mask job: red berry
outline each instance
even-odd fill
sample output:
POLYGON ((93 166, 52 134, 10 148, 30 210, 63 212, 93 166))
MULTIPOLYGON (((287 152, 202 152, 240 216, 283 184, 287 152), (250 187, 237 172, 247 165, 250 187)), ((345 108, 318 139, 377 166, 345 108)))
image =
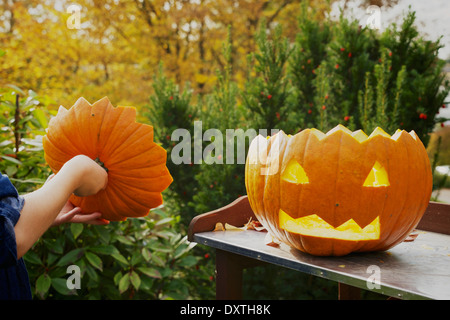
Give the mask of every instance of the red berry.
POLYGON ((311 114, 312 112, 312 110, 310 108, 308 111, 308 114, 311 114))
POLYGON ((342 52, 345 51, 345 48, 340 48, 341 53, 342 52))
POLYGON ((269 94, 267 97, 269 99, 273 98, 271 97, 273 96, 269 94))
POLYGON ((336 64, 335 67, 337 70, 339 68, 339 64, 336 64))
POLYGON ((325 104, 324 106, 323 104, 322 109, 325 110, 326 108, 325 104))
POLYGON ((351 51, 348 55, 349 59, 352 55, 351 51))
POLYGON ((351 116, 345 116, 344 119, 345 121, 349 121, 350 117, 351 116))

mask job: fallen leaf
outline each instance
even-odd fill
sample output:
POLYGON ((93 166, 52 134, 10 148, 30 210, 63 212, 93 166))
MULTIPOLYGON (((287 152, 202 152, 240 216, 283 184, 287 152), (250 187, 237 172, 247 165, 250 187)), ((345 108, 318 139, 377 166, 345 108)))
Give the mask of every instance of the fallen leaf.
POLYGON ((266 230, 259 221, 255 220, 251 220, 253 219, 251 217, 248 222, 243 226, 241 227, 237 227, 227 223, 226 222, 224 226, 221 222, 216 223, 215 228, 213 231, 242 231, 249 230, 262 231, 266 231, 266 230))
POLYGON ((279 247, 280 243, 281 242, 274 238, 273 238, 271 234, 269 233, 267 233, 264 240, 265 245, 271 246, 274 247, 279 247))
POLYGON ((218 222, 217 224, 216 222, 215 229, 212 231, 224 231, 225 229, 222 223, 218 222))
POLYGON ((414 230, 412 233, 408 235, 406 239, 405 238, 404 242, 411 242, 415 240, 419 234, 420 233, 416 233, 414 230))
POLYGON ((245 225, 242 227, 236 227, 227 223, 225 223, 225 230, 230 231, 242 231, 247 229, 245 225))

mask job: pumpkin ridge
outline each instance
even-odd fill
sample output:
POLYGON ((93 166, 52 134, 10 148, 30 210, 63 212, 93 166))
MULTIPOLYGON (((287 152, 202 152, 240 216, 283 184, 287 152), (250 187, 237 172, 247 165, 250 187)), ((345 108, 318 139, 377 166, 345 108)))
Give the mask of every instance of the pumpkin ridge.
MULTIPOLYGON (((130 196, 125 192, 123 191, 114 184, 110 185, 111 191, 114 195, 120 194, 119 198, 118 196, 114 197, 115 201, 120 203, 120 205, 115 205, 115 208, 122 208, 126 207, 128 211, 133 211, 133 210, 137 212, 136 215, 143 216, 141 215, 146 215, 150 209, 145 206, 141 203, 136 201, 133 197, 134 196, 130 196), (145 211, 147 211, 145 214, 141 213, 145 211), (126 199, 127 200, 126 202, 122 201, 126 199)), ((118 210, 119 215, 123 215, 122 210, 118 210)), ((129 214, 128 212, 126 213, 129 214)))
MULTIPOLYGON (((116 138, 111 141, 111 137, 115 134, 111 133, 108 138, 108 143, 104 143, 102 150, 102 153, 108 153, 112 154, 116 149, 122 145, 126 144, 127 140, 134 135, 139 128, 141 124, 134 122, 128 125, 125 129, 131 128, 132 131, 121 130, 116 138)), ((130 117, 127 113, 128 110, 134 110, 131 108, 120 107, 122 108, 115 108, 113 112, 121 111, 119 115, 118 113, 116 124, 118 124, 130 117)))
MULTIPOLYGON (((114 152, 119 148, 127 143, 129 139, 131 139, 135 133, 139 130, 139 126, 135 126, 130 133, 122 133, 120 137, 122 138, 125 137, 124 140, 121 141, 119 145, 115 146, 114 151, 114 152)), ((116 143, 119 141, 117 140, 116 140, 112 143, 116 143)), ((104 149, 107 149, 107 145, 106 144, 104 149)), ((104 150, 103 151, 104 153, 104 150)))
POLYGON ((152 144, 154 143, 153 138, 153 134, 152 129, 148 130, 148 128, 143 125, 137 123, 133 123, 135 124, 132 129, 133 130, 128 132, 124 132, 120 135, 123 140, 121 140, 121 143, 114 148, 114 152, 118 152, 131 151, 126 149, 132 149, 131 146, 137 142, 135 141, 141 141, 139 140, 145 139, 148 144, 152 144), (130 139, 133 139, 134 137, 134 141, 129 145, 127 145, 130 139), (142 134, 138 134, 140 130, 144 132, 142 134))
MULTIPOLYGON (((399 219, 404 213, 404 212, 407 208, 407 201, 408 197, 407 196, 403 199, 402 203, 401 210, 397 210, 396 214, 395 215, 395 220, 390 224, 395 225, 396 225, 399 219)), ((380 235, 380 240, 382 240, 382 242, 376 246, 375 246, 374 250, 377 250, 384 247, 384 240, 389 238, 394 231, 393 227, 388 229, 391 229, 385 233, 381 233, 383 234, 382 238, 380 235)), ((407 182, 406 184, 407 188, 407 192, 405 192, 408 196, 410 192, 410 179, 411 177, 408 173, 406 180, 407 178, 407 182)), ((410 153, 409 147, 405 144, 405 149, 407 156, 405 157, 410 158, 409 152, 410 153)), ((408 169, 407 171, 409 172, 410 163, 408 161, 408 169)))
POLYGON ((107 98, 105 97, 95 102, 91 107, 91 112, 98 112, 95 110, 100 109, 101 115, 100 123, 97 130, 96 134, 96 146, 97 146, 96 151, 97 157, 95 158, 99 159, 100 149, 101 149, 100 142, 100 136, 102 132, 102 128, 104 123, 104 120, 108 111, 114 109, 107 98), (102 107, 102 103, 106 103, 106 107, 102 107))
MULTIPOLYGON (((118 169, 116 168, 122 166, 128 162, 132 162, 137 158, 142 157, 142 153, 137 155, 130 158, 119 160, 115 162, 108 162, 108 168, 111 170, 118 169)), ((159 166, 166 163, 167 159, 165 157, 164 159, 160 159, 157 163, 157 161, 148 161, 139 165, 135 165, 134 164, 133 169, 138 169, 150 167, 154 167, 159 166)), ((153 145, 152 150, 154 147, 153 145)), ((151 149, 147 150, 148 151, 151 149)))
MULTIPOLYGON (((145 181, 147 181, 146 183, 148 184, 157 182, 158 181, 164 181, 164 180, 167 176, 167 171, 159 175, 149 178, 142 178, 134 177, 119 175, 115 174, 110 176, 118 176, 122 178, 122 183, 132 186, 136 186, 129 180, 137 180, 142 183, 145 181)), ((172 180, 171 178, 167 180, 172 180)), ((157 191, 153 191, 151 192, 155 192, 157 191)), ((164 187, 163 190, 165 189, 164 187)))
MULTIPOLYGON (((125 154, 127 150, 127 148, 123 148, 125 149, 116 149, 110 156, 108 163, 109 166, 113 166, 119 164, 123 162, 129 161, 135 158, 142 156, 143 152, 139 151, 135 154, 131 156, 128 153, 123 159, 119 159, 125 154), (114 162, 113 159, 118 158, 118 160, 114 162)), ((157 145, 156 143, 152 143, 145 149, 145 153, 152 151, 157 145)), ((129 148, 132 148, 132 146, 138 143, 134 143, 129 146, 129 148)))
MULTIPOLYGON (((48 140, 50 140, 55 147, 59 150, 66 150, 69 152, 68 153, 75 154, 80 153, 80 151, 78 147, 74 144, 73 140, 68 138, 66 132, 64 131, 64 127, 59 119, 53 118, 56 120, 52 122, 52 127, 56 130, 61 130, 62 134, 61 135, 57 137, 50 134, 46 135, 48 140), (63 140, 60 139, 63 138, 63 140)), ((68 152, 61 151, 62 153, 66 153, 68 152)))
MULTIPOLYGON (((89 122, 89 118, 84 116, 87 114, 91 115, 92 105, 86 100, 80 97, 77 101, 73 107, 69 109, 69 111, 64 118, 61 119, 61 121, 74 122, 73 131, 78 133, 79 141, 83 147, 79 153, 84 154, 90 157, 95 159, 96 155, 96 146, 93 146, 92 143, 91 130, 92 130, 89 122)), ((71 154, 74 156, 77 154, 71 154)))
MULTIPOLYGON (((110 109, 111 111, 109 115, 108 113, 108 121, 103 121, 99 131, 99 141, 104 138, 104 141, 102 141, 103 149, 104 151, 107 147, 109 142, 109 140, 112 134, 112 129, 108 130, 108 128, 104 126, 108 123, 108 127, 112 128, 117 125, 118 122, 120 118, 121 113, 123 112, 123 108, 114 108, 112 105, 110 109)), ((101 154, 100 149, 98 152, 99 156, 101 154)))
MULTIPOLYGON (((302 163, 304 166, 305 162, 305 155, 308 149, 309 144, 313 135, 310 129, 307 129, 307 130, 305 134, 308 134, 308 138, 302 151, 302 163)), ((299 195, 297 199, 297 207, 300 208, 300 203, 302 199, 303 188, 301 188, 299 195)), ((302 248, 305 248, 306 245, 305 240, 303 237, 299 237, 302 248)))

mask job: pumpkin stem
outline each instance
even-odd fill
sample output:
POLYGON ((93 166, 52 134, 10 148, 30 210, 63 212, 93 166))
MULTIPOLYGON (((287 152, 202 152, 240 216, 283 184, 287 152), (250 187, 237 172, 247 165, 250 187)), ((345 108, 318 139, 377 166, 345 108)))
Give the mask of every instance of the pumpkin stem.
POLYGON ((98 164, 107 172, 108 172, 108 168, 105 167, 103 162, 97 157, 94 161, 98 164))

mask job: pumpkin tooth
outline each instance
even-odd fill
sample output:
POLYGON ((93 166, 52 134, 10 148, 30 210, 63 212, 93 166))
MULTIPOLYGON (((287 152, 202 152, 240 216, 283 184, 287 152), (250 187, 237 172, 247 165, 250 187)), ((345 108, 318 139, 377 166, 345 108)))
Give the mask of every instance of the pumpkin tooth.
POLYGON ((417 141, 419 141, 419 139, 417 135, 414 130, 410 131, 409 133, 411 136, 413 138, 417 141))
POLYGON ((391 136, 384 131, 384 130, 379 127, 377 127, 371 134, 369 137, 370 140, 371 138, 376 136, 379 135, 383 136, 387 138, 391 138, 391 136))
POLYGON ((328 136, 338 131, 342 131, 351 135, 352 133, 353 132, 344 126, 340 124, 337 125, 337 126, 327 132, 326 135, 328 136))
POLYGON ((400 137, 404 131, 399 129, 397 129, 395 133, 391 137, 392 140, 397 141, 400 137))
POLYGON ((322 238, 328 238, 346 240, 375 240, 380 238, 380 226, 379 215, 369 224, 363 228, 360 226, 351 218, 339 226, 335 228, 315 214, 294 219, 287 213, 280 209, 279 216, 279 223, 281 228, 289 232, 310 236, 319 236, 322 238))
POLYGON ((327 135, 321 131, 317 129, 313 128, 312 130, 311 128, 311 133, 315 135, 318 139, 319 141, 325 138, 327 135))
POLYGON ((351 134, 354 139, 361 143, 367 140, 368 138, 368 136, 361 130, 357 130, 351 134))

